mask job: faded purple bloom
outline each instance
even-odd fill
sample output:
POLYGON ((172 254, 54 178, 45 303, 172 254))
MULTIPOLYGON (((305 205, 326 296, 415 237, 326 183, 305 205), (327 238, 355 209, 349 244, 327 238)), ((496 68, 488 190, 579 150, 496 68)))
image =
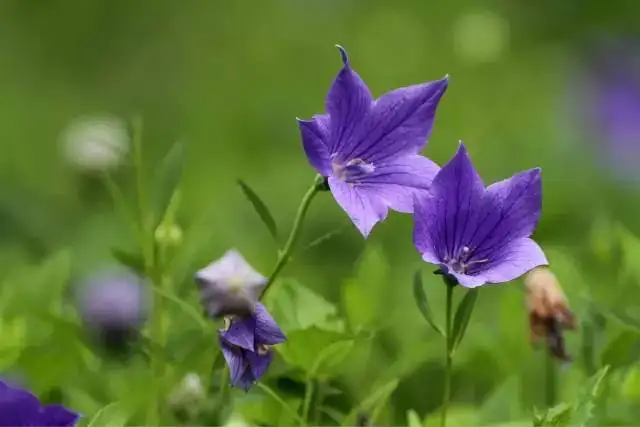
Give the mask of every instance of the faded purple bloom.
POLYGON ((242 318, 225 319, 228 323, 226 328, 219 332, 220 345, 226 362, 229 367, 232 385, 247 390, 265 373, 273 358, 271 346, 285 342, 286 337, 262 303, 257 303, 254 314, 250 317, 242 318))
POLYGON ((533 169, 519 173, 510 178, 485 187, 481 178, 473 167, 464 145, 461 143, 454 158, 438 172, 429 190, 416 197, 416 207, 414 217, 414 244, 426 262, 439 265, 442 273, 457 280, 463 286, 471 288, 488 283, 502 283, 515 279, 535 267, 548 264, 543 251, 530 237, 534 230, 541 212, 541 192, 540 169, 533 169))
POLYGON ((575 101, 575 106, 581 115, 580 129, 585 131, 583 137, 591 140, 597 150, 598 158, 617 178, 639 182, 640 178, 637 165, 640 160, 640 39, 604 39, 588 52, 587 60, 583 62, 577 76, 572 75, 572 88, 577 81, 579 91, 572 91, 571 96, 575 101))
POLYGON ((196 273, 195 279, 200 289, 203 302, 209 315, 214 318, 218 318, 229 315, 234 315, 243 317, 251 315, 254 311, 257 301, 268 280, 250 266, 237 250, 229 250, 219 260, 215 261, 196 273))
POLYGON ((129 341, 137 336, 140 329, 147 319, 150 308, 150 300, 147 289, 141 278, 127 271, 119 270, 109 270, 89 278, 80 292, 78 304, 79 311, 85 325, 93 335, 109 348, 115 350, 123 349, 129 341))
POLYGON ((375 224, 386 218, 389 208, 400 212, 413 213, 413 197, 417 189, 426 189, 438 170, 437 164, 418 154, 426 144, 432 128, 438 104, 448 85, 448 76, 440 80, 393 90, 374 100, 366 84, 351 67, 345 50, 339 46, 344 66, 334 81, 326 99, 326 114, 316 115, 310 120, 298 120, 305 152, 311 165, 323 176, 328 177, 329 187, 337 202, 346 212, 363 235, 367 237, 375 224))
POLYGON ((75 426, 80 417, 79 415, 60 405, 41 405, 37 397, 28 391, 10 385, 0 380, 0 426, 11 427, 33 426, 54 427, 60 427, 75 426))

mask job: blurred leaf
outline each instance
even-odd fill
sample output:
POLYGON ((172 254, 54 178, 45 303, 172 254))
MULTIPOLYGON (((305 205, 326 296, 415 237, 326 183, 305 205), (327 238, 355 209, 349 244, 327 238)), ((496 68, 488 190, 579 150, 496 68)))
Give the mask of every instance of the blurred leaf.
MULTIPOLYGON (((456 405, 449 408, 447 418, 447 425, 452 427, 461 426, 478 426, 478 409, 470 405, 456 405)), ((432 415, 427 417, 425 427, 441 427, 441 411, 439 410, 432 415)))
POLYGON ((571 427, 586 427, 591 419, 595 416, 594 411, 596 402, 601 392, 601 385, 610 368, 609 366, 605 366, 588 381, 589 383, 581 394, 577 399, 574 405, 574 413, 572 420, 571 427))
POLYGON ((421 421, 419 416, 418 415, 415 410, 409 410, 407 413, 407 419, 408 427, 423 427, 422 421, 421 421))
POLYGON ((356 331, 363 328, 374 328, 381 313, 385 313, 384 308, 385 293, 389 278, 389 270, 387 261, 381 249, 376 246, 369 246, 365 250, 356 265, 355 277, 348 279, 342 288, 342 299, 346 316, 352 329, 356 331))
POLYGON ((281 397, 273 390, 269 387, 262 383, 258 383, 258 387, 260 388, 268 395, 279 404, 280 404, 284 411, 288 413, 292 418, 299 422, 301 426, 307 425, 306 424, 305 420, 298 415, 297 410, 293 408, 281 397))
POLYGON ((30 277, 30 286, 28 287, 30 295, 30 309, 37 310, 36 307, 51 308, 52 304, 59 309, 66 289, 69 283, 71 271, 71 253, 67 250, 61 250, 47 258, 37 269, 34 276, 30 277))
POLYGON ((125 267, 130 269, 136 273, 140 275, 145 275, 145 263, 141 254, 137 253, 130 252, 116 248, 111 248, 111 253, 115 260, 121 264, 125 267))
POLYGON ((27 327, 25 318, 4 319, 0 318, 0 372, 6 372, 8 368, 12 367, 19 357, 26 343, 27 327))
POLYGON ((624 397, 637 403, 640 403, 640 365, 636 364, 636 365, 632 367, 624 374, 624 378, 621 385, 620 390, 624 397))
POLYGON ((152 192, 152 211, 154 224, 154 228, 166 215, 170 204, 176 192, 182 178, 182 174, 185 160, 185 149, 183 141, 179 141, 174 144, 160 164, 154 178, 152 192))
POLYGON ((565 403, 561 403, 543 413, 539 413, 534 408, 534 427, 569 427, 571 422, 573 411, 573 407, 570 405, 565 403))
POLYGON ((384 408, 385 405, 399 384, 399 380, 395 378, 376 389, 350 412, 345 419, 342 425, 345 426, 353 426, 359 413, 364 413, 371 414, 370 421, 375 423, 380 413, 384 408))
POLYGON ((266 205, 254 191, 243 181, 239 179, 237 182, 240 186, 242 191, 254 208, 269 231, 274 240, 278 243, 278 233, 276 223, 266 205))
POLYGON ((309 250, 321 244, 339 234, 343 232, 347 227, 345 226, 334 230, 330 231, 313 240, 308 244, 304 248, 301 252, 309 250))
POLYGON ((414 298, 416 302, 418 307, 424 318, 428 323, 436 332, 442 336, 444 336, 444 332, 442 330, 437 324, 433 318, 433 314, 430 308, 425 290, 423 285, 421 273, 419 269, 414 275, 413 288, 414 298))
POLYGON ((452 349, 455 350, 463 339, 467 328, 478 296, 478 288, 474 288, 466 291, 464 296, 458 306, 454 318, 452 332, 452 349))
POLYGON ((481 425, 485 425, 517 419, 525 414, 522 407, 520 399, 520 384, 518 375, 512 375, 501 384, 485 399, 480 408, 479 417, 481 425))
POLYGON ((297 414, 301 404, 301 399, 280 396, 277 391, 264 385, 261 381, 257 387, 261 392, 253 392, 236 399, 234 403, 245 420, 257 425, 290 426, 299 424, 299 417, 297 414))
POLYGON ((602 352, 601 357, 601 361, 603 365, 610 365, 613 369, 634 364, 640 357, 640 335, 634 331, 624 330, 608 343, 602 352))
POLYGON ((266 296, 264 302, 285 333, 289 333, 314 327, 329 331, 344 332, 344 322, 338 318, 336 307, 321 296, 292 279, 282 279, 273 284, 266 296))
POLYGON ((88 425, 88 427, 125 427, 130 416, 124 409, 120 403, 114 402, 101 409, 92 419, 88 425))
POLYGON ((353 344, 353 340, 346 340, 342 334, 332 331, 323 330, 314 326, 304 330, 297 330, 288 334, 286 342, 275 347, 287 363, 293 366, 303 369, 308 375, 319 376, 325 375, 330 373, 332 368, 346 356, 345 349, 350 348, 353 344), (349 342, 344 344, 345 341, 349 342))

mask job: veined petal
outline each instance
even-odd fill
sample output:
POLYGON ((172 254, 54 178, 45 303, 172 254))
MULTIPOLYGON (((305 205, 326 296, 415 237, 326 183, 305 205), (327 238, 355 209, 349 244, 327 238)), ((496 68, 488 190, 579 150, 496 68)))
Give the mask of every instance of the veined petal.
POLYGON ((334 81, 326 99, 326 110, 330 118, 331 145, 329 149, 331 154, 342 151, 341 148, 345 142, 349 140, 358 123, 361 122, 370 109, 373 99, 370 90, 356 72, 351 69, 346 51, 342 47, 337 46, 340 51, 343 63, 343 67, 334 81))
POLYGON ((432 129, 438 104, 445 92, 448 84, 448 76, 440 80, 393 90, 376 100, 364 122, 342 147, 343 156, 348 159, 361 158, 373 163, 398 156, 410 154, 417 154, 426 144, 432 129))
POLYGON ((302 139, 304 150, 310 164, 323 176, 329 176, 331 172, 331 164, 328 144, 329 132, 329 121, 327 116, 326 115, 316 116, 311 120, 304 120, 298 119, 298 124, 302 139))
POLYGON ((374 194, 370 194, 357 187, 333 177, 329 177, 328 181, 331 192, 339 205, 343 208, 355 225, 365 238, 369 235, 374 225, 378 222, 385 219, 388 213, 388 209, 382 200, 374 194))
POLYGON ((461 143, 455 156, 437 173, 429 190, 430 196, 419 198, 419 206, 416 210, 415 220, 414 240, 418 249, 422 248, 426 252, 431 252, 433 257, 438 258, 442 263, 446 263, 458 254, 459 250, 465 245, 476 228, 478 223, 478 212, 481 208, 484 189, 483 183, 472 164, 464 145, 461 143))
POLYGON ((255 334, 256 344, 262 344, 273 345, 285 342, 286 338, 284 334, 264 305, 258 302, 254 315, 256 319, 256 323, 255 334))
POLYGON ((252 315, 252 317, 237 319, 233 320, 228 330, 221 333, 221 337, 228 343, 250 351, 255 351, 255 339, 256 319, 252 315))
POLYGON ((476 274, 489 283, 501 283, 513 280, 523 275, 530 270, 538 266, 549 264, 544 253, 538 244, 530 238, 519 238, 511 242, 507 245, 499 250, 492 258, 496 260, 490 263, 481 271, 476 274))
POLYGON ((382 200, 385 205, 394 210, 405 213, 413 213, 414 195, 419 191, 426 191, 440 168, 434 162, 427 158, 419 155, 409 155, 384 163, 376 165, 375 170, 357 181, 361 188, 369 194, 374 194, 382 200))
POLYGON ((442 251, 439 247, 439 243, 441 231, 439 230, 440 224, 440 219, 438 214, 439 208, 438 204, 439 200, 429 191, 417 192, 414 196, 414 213, 413 218, 414 222, 413 237, 413 243, 419 253, 421 254, 424 261, 434 264, 441 264, 443 256, 442 251))
POLYGON ((222 339, 220 345, 223 356, 229 369, 231 384, 238 385, 241 381, 248 367, 247 361, 245 359, 243 350, 239 348, 235 348, 226 344, 222 339))
POLYGON ((251 371, 252 375, 255 380, 259 380, 264 374, 268 368, 273 358, 273 353, 270 351, 265 354, 261 355, 257 353, 248 353, 247 358, 251 371))
POLYGON ((466 288, 474 288, 483 285, 488 281, 482 276, 472 276, 458 273, 454 272, 449 273, 455 278, 460 285, 466 288))
POLYGON ((471 246, 476 248, 476 257, 485 258, 496 248, 503 246, 512 241, 524 237, 529 237, 533 232, 541 213, 541 188, 540 169, 536 168, 519 173, 508 179, 492 184, 486 189, 483 202, 483 207, 480 220, 481 223, 471 242, 471 246))

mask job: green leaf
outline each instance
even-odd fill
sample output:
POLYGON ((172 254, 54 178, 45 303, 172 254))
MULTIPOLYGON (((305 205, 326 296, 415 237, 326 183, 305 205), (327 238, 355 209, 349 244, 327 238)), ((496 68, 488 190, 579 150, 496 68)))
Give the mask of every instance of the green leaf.
POLYGON ((421 421, 419 416, 418 415, 415 410, 409 410, 407 413, 407 419, 408 427, 423 427, 422 421, 421 421))
POLYGON ((459 304, 456 311, 454 318, 452 334, 452 349, 456 349, 462 340, 464 336, 470 320, 478 295, 478 288, 474 288, 468 290, 459 304))
POLYGON ((130 414, 124 410, 123 405, 118 402, 114 402, 102 408, 92 419, 89 423, 87 427, 125 427, 130 416, 130 414))
POLYGON ((26 343, 27 331, 26 319, 19 317, 11 319, 4 319, 0 318, 0 337, 3 337, 0 341, 0 372, 4 372, 13 365, 18 359, 26 343))
POLYGON ((601 359, 603 365, 609 365, 613 368, 628 366, 634 364, 640 357, 640 334, 630 330, 624 330, 608 343, 602 352, 601 359))
POLYGON ((588 385, 578 398, 574 404, 574 413, 571 425, 571 427, 586 427, 591 420, 595 417, 594 411, 596 402, 601 392, 601 385, 610 368, 609 366, 605 366, 589 380, 588 385))
POLYGON ((243 181, 239 179, 237 182, 245 196, 249 201, 269 231, 274 240, 278 243, 278 233, 276 224, 269 210, 265 204, 255 192, 243 181))
POLYGON ((298 411, 302 402, 301 399, 282 396, 275 390, 267 386, 263 382, 259 382, 256 387, 260 392, 252 392, 239 398, 234 399, 234 406, 247 422, 251 425, 274 425, 289 426, 296 425, 305 426, 306 424, 300 418, 298 411))
POLYGON ((266 295, 264 302, 285 333, 289 333, 310 328, 314 326, 320 329, 342 333, 344 329, 344 323, 338 316, 337 308, 321 296, 292 279, 283 279, 276 281, 266 295))
POLYGON ((327 241, 343 232, 347 227, 345 226, 328 232, 313 240, 308 244, 304 248, 301 252, 309 250, 327 241))
POLYGON ((536 409, 534 409, 534 427, 569 427, 573 414, 573 406, 565 403, 561 403, 549 409, 545 413, 541 413, 536 409))
POLYGON ((117 248, 111 248, 111 254, 117 262, 124 266, 141 275, 145 274, 145 265, 143 258, 141 254, 127 251, 117 248))
POLYGON ((424 318, 428 323, 436 332, 442 336, 444 336, 444 332, 440 327, 435 321, 431 310, 429 305, 426 292, 425 292, 422 280, 422 276, 420 270, 417 270, 415 274, 414 273, 413 290, 414 298, 419 309, 421 313, 424 318))
POLYGON ((370 420, 375 423, 382 410, 397 387, 399 382, 398 378, 394 378, 375 390, 349 413, 342 425, 345 426, 354 426, 358 413, 365 413, 370 414, 370 420))
POLYGON ((366 329, 374 329, 380 322, 380 313, 384 313, 385 296, 388 291, 389 271, 387 260, 381 248, 376 246, 368 246, 357 263, 354 277, 349 279, 342 287, 342 299, 345 313, 350 325, 353 330, 366 329))
POLYGON ((520 399, 521 392, 520 387, 519 376, 513 375, 507 379, 501 384, 485 399, 480 408, 480 412, 479 416, 481 425, 487 425, 521 418, 525 413, 522 407, 520 399))
POLYGON ((154 228, 166 216, 170 204, 176 192, 181 181, 185 158, 185 150, 184 143, 180 141, 174 144, 160 164, 155 175, 152 193, 154 228))
POLYGON ((275 348, 289 365, 303 369, 309 376, 318 377, 327 375, 331 373, 331 368, 335 367, 346 355, 345 351, 349 350, 353 344, 353 340, 345 340, 344 335, 333 331, 322 330, 315 326, 304 330, 297 330, 287 334, 287 342, 277 346, 275 348))

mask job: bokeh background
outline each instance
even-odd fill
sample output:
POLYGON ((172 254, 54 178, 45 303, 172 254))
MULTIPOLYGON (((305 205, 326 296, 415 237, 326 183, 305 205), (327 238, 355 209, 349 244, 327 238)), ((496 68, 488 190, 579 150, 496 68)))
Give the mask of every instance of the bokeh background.
MULTIPOLYGON (((71 333, 44 316, 56 281, 73 284, 86 275, 114 263, 110 249, 135 245, 127 224, 116 213, 99 175, 107 170, 131 197, 129 122, 136 113, 144 118, 144 146, 149 174, 176 141, 185 141, 187 149, 179 221, 185 236, 179 255, 184 278, 175 291, 197 305, 196 288, 188 275, 235 247, 259 270, 267 274, 275 260, 275 245, 235 183, 241 177, 265 200, 283 231, 289 228, 299 200, 315 176, 303 153, 295 119, 323 111, 325 94, 340 65, 336 42, 347 48, 354 67, 377 96, 393 88, 451 75, 450 85, 438 111, 435 127, 425 154, 439 163, 447 161, 463 139, 486 182, 502 179, 524 168, 543 167, 544 209, 536 239, 543 245, 581 323, 578 331, 566 335, 575 362, 564 367, 547 359, 545 349, 531 349, 522 282, 483 289, 467 337, 455 360, 454 411, 468 425, 523 419, 532 405, 543 407, 574 395, 589 376, 605 363, 615 365, 610 401, 601 418, 612 425, 640 425, 640 383, 635 366, 640 338, 639 242, 634 234, 640 227, 640 81, 640 4, 632 1, 392 1, 372 0, 169 1, 71 0, 47 2, 4 0, 0 6, 0 269, 3 315, 0 339, 0 370, 14 373, 45 399, 62 399, 88 413, 118 397, 95 389, 124 380, 98 364, 71 333), (46 268, 62 257, 66 270, 52 273, 46 268)), ((381 325, 368 351, 351 355, 351 363, 332 379, 346 392, 345 403, 366 398, 376 379, 395 375, 400 381, 384 410, 387 424, 406 425, 406 412, 412 408, 423 418, 439 408, 442 383, 442 343, 423 321, 412 298, 412 275, 421 266, 435 316, 442 316, 443 289, 411 245, 411 216, 392 214, 365 242, 329 194, 315 200, 301 238, 304 243, 340 227, 343 232, 295 257, 286 272, 344 310, 371 309, 381 325), (344 290, 358 282, 358 291, 344 290)), ((276 423, 269 413, 245 412, 255 423, 276 423)), ((185 372, 200 370, 198 366, 184 366, 185 372)), ((61 293, 70 298, 72 285, 61 293)), ((174 333, 184 326, 176 319, 174 333)))

